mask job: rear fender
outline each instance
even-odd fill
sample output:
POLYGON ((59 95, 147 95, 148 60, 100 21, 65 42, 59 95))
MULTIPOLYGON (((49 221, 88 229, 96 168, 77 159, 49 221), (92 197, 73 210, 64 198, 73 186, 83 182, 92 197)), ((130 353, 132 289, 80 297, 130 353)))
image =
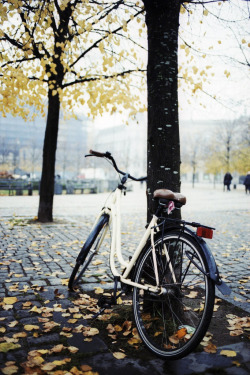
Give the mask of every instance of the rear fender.
POLYGON ((230 295, 231 291, 231 290, 225 282, 221 279, 217 265, 210 249, 207 244, 202 237, 197 236, 193 231, 187 228, 185 228, 185 232, 189 233, 198 243, 202 249, 208 265, 209 271, 209 277, 214 281, 216 286, 220 291, 223 295, 230 295))

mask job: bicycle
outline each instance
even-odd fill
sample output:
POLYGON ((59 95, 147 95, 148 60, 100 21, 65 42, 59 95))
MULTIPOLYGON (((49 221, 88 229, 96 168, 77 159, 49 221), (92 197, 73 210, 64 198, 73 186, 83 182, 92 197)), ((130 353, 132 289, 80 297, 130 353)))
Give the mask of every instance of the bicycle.
POLYGON ((212 238, 214 228, 197 223, 176 219, 170 217, 173 210, 181 208, 186 202, 186 196, 163 188, 154 192, 154 198, 158 203, 158 207, 141 240, 132 257, 128 260, 124 260, 121 249, 121 214, 120 210, 121 196, 126 190, 126 184, 127 180, 143 181, 147 178, 136 178, 118 168, 113 156, 109 152, 103 153, 90 150, 88 155, 107 159, 122 178, 116 189, 112 192, 109 200, 98 216, 92 229, 76 260, 76 264, 70 277, 68 286, 70 290, 74 290, 81 283, 81 279, 93 258, 97 254, 109 227, 112 223, 111 247, 109 259, 111 271, 114 277, 114 291, 112 297, 101 297, 98 303, 101 309, 100 313, 111 306, 116 304, 117 299, 123 294, 132 293, 133 314, 136 326, 142 341, 148 349, 161 358, 170 359, 180 359, 195 349, 206 333, 212 317, 215 297, 215 285, 224 294, 230 294, 230 289, 220 278, 219 272, 212 254, 203 238, 212 238), (118 270, 116 262, 123 268, 123 272, 118 270), (121 285, 121 292, 117 293, 119 281, 121 285), (192 230, 188 227, 196 228, 196 233, 192 230))

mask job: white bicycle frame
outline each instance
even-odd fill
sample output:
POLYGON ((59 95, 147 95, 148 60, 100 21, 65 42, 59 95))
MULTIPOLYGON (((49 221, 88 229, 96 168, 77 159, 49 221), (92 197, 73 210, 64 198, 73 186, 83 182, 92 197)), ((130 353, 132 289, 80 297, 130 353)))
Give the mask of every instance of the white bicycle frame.
MULTIPOLYGON (((157 216, 154 215, 145 232, 130 261, 124 260, 121 248, 121 197, 123 193, 123 189, 117 188, 116 189, 109 198, 106 206, 102 209, 95 222, 93 228, 95 226, 102 215, 105 214, 110 215, 109 224, 112 224, 112 229, 110 259, 110 263, 111 271, 114 276, 119 277, 122 283, 126 284, 156 293, 162 293, 163 291, 159 284, 159 279, 154 242, 154 234, 157 223, 157 216), (139 284, 129 279, 129 275, 139 256, 150 236, 151 240, 153 260, 156 284, 156 286, 139 284), (118 263, 125 268, 122 275, 117 269, 115 262, 115 257, 117 255, 118 263)), ((166 246, 164 244, 164 249, 173 279, 175 282, 175 276, 166 246)), ((97 251, 98 251, 109 227, 108 224, 99 242, 97 251)))

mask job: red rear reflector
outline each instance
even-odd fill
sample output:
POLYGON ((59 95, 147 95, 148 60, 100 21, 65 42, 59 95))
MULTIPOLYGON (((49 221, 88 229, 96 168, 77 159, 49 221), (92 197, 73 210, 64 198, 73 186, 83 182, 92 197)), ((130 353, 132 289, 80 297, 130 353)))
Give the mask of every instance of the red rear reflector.
POLYGON ((208 238, 208 239, 212 239, 213 235, 213 229, 208 228, 204 227, 198 227, 197 230, 196 234, 201 237, 208 238))

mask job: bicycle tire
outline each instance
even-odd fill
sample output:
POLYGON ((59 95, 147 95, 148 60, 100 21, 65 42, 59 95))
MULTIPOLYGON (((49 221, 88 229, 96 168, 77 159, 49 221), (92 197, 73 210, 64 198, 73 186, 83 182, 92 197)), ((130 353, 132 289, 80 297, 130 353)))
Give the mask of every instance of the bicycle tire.
MULTIPOLYGON (((140 337, 149 350, 159 357, 166 359, 179 359, 193 351, 200 342, 206 333, 212 317, 215 294, 215 287, 214 282, 208 275, 208 265, 200 245, 189 235, 175 231, 164 234, 163 241, 161 236, 156 237, 155 243, 157 266, 159 273, 159 284, 164 287, 164 294, 158 295, 148 292, 136 286, 133 291, 133 309, 135 321, 140 337), (175 281, 170 269, 171 262, 175 276, 175 281), (167 260, 166 251, 171 261, 167 260), (201 268, 205 273, 201 272, 201 268)), ((153 268, 152 247, 149 243, 136 265, 135 278, 135 283, 156 285, 156 280, 153 268)))
POLYGON ((76 262, 68 282, 68 289, 73 290, 78 285, 84 273, 88 267, 94 256, 98 251, 101 244, 106 233, 107 226, 109 221, 109 216, 105 214, 100 217, 100 218, 97 224, 92 230, 78 255, 76 262))

